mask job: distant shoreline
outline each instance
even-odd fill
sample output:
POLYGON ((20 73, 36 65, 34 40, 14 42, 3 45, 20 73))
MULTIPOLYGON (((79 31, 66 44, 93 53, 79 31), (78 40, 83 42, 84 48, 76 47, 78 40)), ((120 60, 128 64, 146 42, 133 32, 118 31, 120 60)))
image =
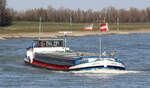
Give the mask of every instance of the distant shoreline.
POLYGON ((83 31, 84 26, 90 24, 88 23, 73 23, 71 29, 70 27, 70 23, 61 23, 43 22, 43 26, 41 31, 43 31, 43 33, 39 35, 38 30, 39 32, 39 22, 14 22, 13 25, 6 27, 0 27, 0 40, 3 40, 11 38, 31 38, 46 37, 50 37, 65 36, 62 34, 58 33, 58 31, 71 31, 72 29, 73 33, 69 34, 66 35, 70 36, 83 36, 90 35, 103 34, 107 35, 108 34, 124 34, 141 33, 150 33, 150 23, 120 23, 119 30, 118 32, 115 23, 111 23, 108 25, 110 30, 109 32, 100 32, 99 25, 98 23, 94 23, 93 31, 83 31))
MULTIPOLYGON (((115 35, 120 34, 118 35, 123 35, 137 33, 150 33, 150 29, 143 29, 139 30, 136 30, 132 31, 128 30, 120 31, 111 31, 107 32, 93 31, 71 31, 73 32, 66 35, 68 36, 80 36, 95 35, 100 34, 105 35, 114 34, 115 35)), ((56 32, 46 32, 44 33, 40 33, 42 34, 36 33, 20 33, 14 34, 16 33, 10 34, 11 33, 7 34, 0 34, 0 40, 4 40, 12 38, 36 38, 41 37, 42 38, 47 37, 52 38, 62 36, 64 36, 64 34, 56 32)))

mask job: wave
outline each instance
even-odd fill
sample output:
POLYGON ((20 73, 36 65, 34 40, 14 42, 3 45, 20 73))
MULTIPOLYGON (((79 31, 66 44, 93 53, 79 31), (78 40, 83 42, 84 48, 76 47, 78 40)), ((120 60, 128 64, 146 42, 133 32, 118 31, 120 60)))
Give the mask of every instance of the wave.
POLYGON ((139 71, 125 70, 118 70, 104 69, 99 69, 97 70, 83 71, 71 71, 71 73, 77 73, 82 74, 82 73, 86 74, 84 73, 90 74, 88 73, 93 74, 101 74, 99 73, 103 74, 105 73, 106 74, 126 74, 139 73, 144 73, 144 71, 139 71))

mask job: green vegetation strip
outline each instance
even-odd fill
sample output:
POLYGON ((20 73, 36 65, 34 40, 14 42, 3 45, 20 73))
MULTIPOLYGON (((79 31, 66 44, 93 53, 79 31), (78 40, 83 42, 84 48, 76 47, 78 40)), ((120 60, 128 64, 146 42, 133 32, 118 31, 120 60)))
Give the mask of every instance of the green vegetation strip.
MULTIPOLYGON (((18 33, 35 33, 37 32, 38 34, 39 26, 39 22, 13 22, 11 26, 5 27, 0 27, 0 34, 18 33)), ((70 31, 70 23, 58 23, 46 22, 41 23, 44 25, 42 26, 43 32, 49 32, 64 31, 70 31)), ((120 30, 136 30, 134 31, 141 29, 150 29, 150 23, 120 23, 120 30)), ((73 23, 72 26, 72 31, 83 31, 84 27, 85 26, 91 24, 89 23, 73 23)), ((116 23, 113 23, 109 24, 109 29, 112 30, 116 30, 116 23)), ((94 27, 93 31, 99 31, 99 23, 94 23, 94 27)))

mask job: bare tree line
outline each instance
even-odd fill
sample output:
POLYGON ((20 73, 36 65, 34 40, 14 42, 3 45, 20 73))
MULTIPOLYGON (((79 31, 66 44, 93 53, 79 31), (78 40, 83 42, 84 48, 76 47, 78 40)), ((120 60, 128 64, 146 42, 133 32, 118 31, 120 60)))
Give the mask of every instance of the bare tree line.
POLYGON ((46 9, 41 8, 35 9, 27 10, 23 12, 19 12, 12 10, 14 9, 9 9, 9 12, 13 18, 13 20, 18 21, 39 21, 39 17, 41 16, 43 17, 43 21, 48 22, 68 22, 70 21, 70 17, 72 17, 72 21, 75 22, 102 22, 105 16, 107 22, 112 22, 112 23, 116 22, 116 19, 119 18, 120 18, 120 22, 126 23, 127 22, 150 22, 150 8, 145 8, 147 9, 140 10, 136 8, 130 8, 129 10, 121 9, 118 10, 113 7, 111 7, 105 8, 99 11, 94 11, 91 9, 90 9, 86 11, 78 9, 76 10, 72 10, 68 8, 64 8, 56 9, 50 6, 46 9))
POLYGON ((10 12, 8 8, 6 8, 6 0, 0 0, 0 26, 6 26, 11 24, 11 16, 9 12, 10 12))
POLYGON ((138 22, 150 22, 150 8, 148 8, 140 10, 136 8, 130 8, 129 10, 123 9, 115 9, 115 8, 111 6, 112 7, 105 8, 99 11, 93 11, 92 9, 84 10, 79 9, 75 10, 72 10, 68 8, 64 8, 56 9, 50 6, 46 9, 42 8, 26 10, 27 11, 16 11, 10 8, 5 8, 6 3, 6 0, 0 0, 0 22, 8 17, 11 17, 11 19, 10 18, 6 20, 9 20, 13 19, 13 21, 39 21, 39 17, 42 16, 44 22, 69 22, 71 17, 73 22, 79 22, 83 23, 87 22, 91 23, 91 22, 95 23, 96 22, 103 22, 104 17, 106 17, 106 21, 109 22, 114 23, 118 20, 115 19, 119 18, 121 23, 138 22), (8 16, 6 17, 2 17, 6 15, 8 16), (5 2, 5 3, 1 3, 1 2, 5 2), (4 4, 4 6, 2 5, 4 4))

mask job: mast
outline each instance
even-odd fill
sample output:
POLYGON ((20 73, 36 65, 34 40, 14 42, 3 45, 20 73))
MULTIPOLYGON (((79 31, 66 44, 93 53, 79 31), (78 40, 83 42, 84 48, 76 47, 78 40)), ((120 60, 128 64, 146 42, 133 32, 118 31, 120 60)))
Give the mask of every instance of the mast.
POLYGON ((101 60, 101 44, 102 46, 101 42, 101 38, 99 38, 99 57, 101 60))
POLYGON ((104 25, 106 22, 106 16, 104 16, 104 25))
POLYGON ((120 26, 119 21, 119 17, 117 17, 117 30, 118 32, 120 28, 119 24, 120 26))
POLYGON ((40 16, 39 28, 39 38, 40 40, 40 35, 42 31, 42 17, 40 16))
POLYGON ((65 38, 64 40, 64 44, 65 50, 66 52, 66 43, 67 45, 66 41, 67 43, 66 36, 67 38, 67 33, 73 33, 71 32, 67 31, 69 32, 65 31, 67 32, 63 31, 62 32, 60 31, 59 33, 63 33, 65 38))
POLYGON ((70 30, 72 33, 72 17, 70 15, 70 30))

